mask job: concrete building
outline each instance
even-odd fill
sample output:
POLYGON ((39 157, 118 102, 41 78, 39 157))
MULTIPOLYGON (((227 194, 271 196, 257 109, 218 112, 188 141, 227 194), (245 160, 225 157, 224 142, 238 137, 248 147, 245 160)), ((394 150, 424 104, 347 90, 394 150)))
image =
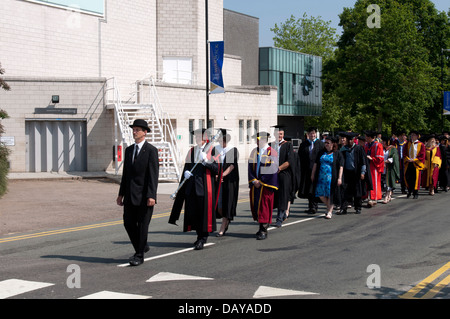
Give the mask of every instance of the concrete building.
MULTIPOLYGON (((7 111, 11 117, 2 122, 7 132, 3 136, 11 149, 10 172, 73 171, 101 171, 114 169, 116 159, 112 152, 115 141, 117 104, 141 106, 153 103, 150 97, 155 88, 163 112, 173 127, 176 145, 183 158, 193 141, 190 137, 190 130, 206 126, 206 75, 205 0, 136 0, 132 1, 106 0, 80 1, 77 7, 66 5, 77 0, 1 0, 0 5, 1 18, 0 61, 6 72, 4 78, 11 87, 11 91, 0 91, 0 107, 7 111)), ((250 56, 255 54, 255 44, 248 51, 242 50, 242 44, 227 40, 223 73, 226 93, 210 95, 210 118, 214 128, 227 128, 232 130, 232 143, 240 150, 240 161, 244 163, 255 144, 251 136, 258 130, 267 130, 277 122, 277 88, 271 85, 259 86, 255 80, 258 70, 250 56)), ((223 9, 223 0, 209 0, 209 40, 216 41, 235 37, 231 33, 237 18, 241 26, 253 26, 242 30, 245 38, 253 39, 252 43, 257 43, 257 19, 223 9)))

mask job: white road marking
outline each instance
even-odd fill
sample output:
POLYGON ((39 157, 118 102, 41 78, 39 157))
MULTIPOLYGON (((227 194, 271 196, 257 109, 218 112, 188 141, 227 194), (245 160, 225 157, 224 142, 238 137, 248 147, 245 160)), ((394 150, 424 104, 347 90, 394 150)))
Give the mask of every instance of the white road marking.
MULTIPOLYGON (((180 250, 165 254, 157 256, 146 258, 145 257, 144 261, 149 261, 166 257, 194 250, 193 246, 192 248, 188 248, 186 249, 180 250)), ((127 267, 131 265, 128 263, 124 264, 118 265, 118 267, 127 267)), ((204 245, 204 247, 208 247, 209 246, 214 245, 214 243, 208 243, 204 245)))
POLYGON ((171 281, 192 280, 215 280, 212 278, 202 277, 187 275, 178 274, 167 272, 162 272, 145 281, 148 282, 156 282, 171 281))
POLYGON ((5 280, 0 282, 0 299, 5 299, 17 295, 54 285, 50 283, 38 282, 29 281, 14 279, 5 280))
POLYGON ((291 290, 285 289, 275 288, 264 286, 260 286, 255 293, 253 297, 254 298, 268 298, 273 297, 288 296, 301 295, 299 296, 312 295, 320 295, 317 293, 302 291, 291 290))
MULTIPOLYGON (((325 216, 325 214, 320 214, 322 215, 319 215, 309 218, 298 220, 294 222, 288 223, 284 223, 283 222, 282 227, 285 227, 305 222, 319 218, 321 218, 325 216)), ((269 226, 268 231, 276 229, 279 229, 276 227, 270 227, 269 226)))
POLYGON ((149 296, 148 296, 133 294, 120 293, 108 291, 102 291, 97 293, 91 294, 77 299, 149 299, 153 297, 149 296))

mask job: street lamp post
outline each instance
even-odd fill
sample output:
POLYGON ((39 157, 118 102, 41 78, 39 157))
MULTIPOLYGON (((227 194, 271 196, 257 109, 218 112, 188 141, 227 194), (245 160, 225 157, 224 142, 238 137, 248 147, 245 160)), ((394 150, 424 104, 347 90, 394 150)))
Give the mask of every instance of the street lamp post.
POLYGON ((205 0, 205 20, 206 28, 205 26, 206 44, 206 95, 206 128, 208 129, 210 128, 209 119, 210 115, 209 114, 209 42, 209 32, 208 23, 209 25, 208 10, 209 6, 208 5, 208 0, 205 0))

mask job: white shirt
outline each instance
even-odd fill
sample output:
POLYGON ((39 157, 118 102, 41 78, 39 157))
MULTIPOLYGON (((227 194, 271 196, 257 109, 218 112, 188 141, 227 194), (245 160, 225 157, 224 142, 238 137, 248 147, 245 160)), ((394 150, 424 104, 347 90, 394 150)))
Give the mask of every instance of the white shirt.
POLYGON ((417 155, 418 140, 417 140, 413 142, 410 147, 409 153, 410 155, 413 154, 413 157, 410 159, 416 159, 417 155))

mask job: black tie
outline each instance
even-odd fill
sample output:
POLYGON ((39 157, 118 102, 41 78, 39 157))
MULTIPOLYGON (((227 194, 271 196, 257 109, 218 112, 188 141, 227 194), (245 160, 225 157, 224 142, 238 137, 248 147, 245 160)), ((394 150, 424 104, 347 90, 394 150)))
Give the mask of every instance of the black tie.
POLYGON ((133 163, 134 165, 134 161, 135 162, 138 155, 138 150, 139 148, 137 144, 135 146, 135 150, 134 154, 133 163))

